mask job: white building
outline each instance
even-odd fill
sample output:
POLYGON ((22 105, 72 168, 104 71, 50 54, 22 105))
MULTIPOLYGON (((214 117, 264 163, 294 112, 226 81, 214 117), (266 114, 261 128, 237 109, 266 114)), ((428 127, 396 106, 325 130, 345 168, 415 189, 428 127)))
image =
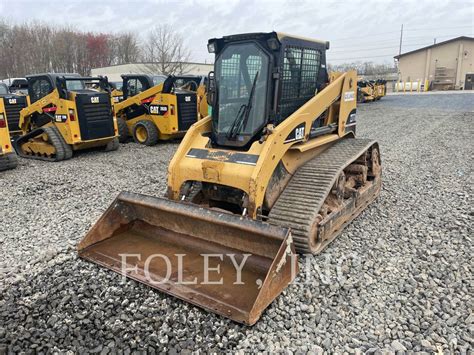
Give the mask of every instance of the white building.
MULTIPOLYGON (((93 68, 90 75, 95 76, 99 75, 108 77, 109 81, 121 81, 121 74, 162 74, 158 71, 159 65, 154 63, 130 63, 128 64, 123 64, 97 68, 93 68)), ((213 64, 186 62, 182 64, 182 74, 189 75, 200 75, 207 76, 209 72, 213 70, 213 64)))

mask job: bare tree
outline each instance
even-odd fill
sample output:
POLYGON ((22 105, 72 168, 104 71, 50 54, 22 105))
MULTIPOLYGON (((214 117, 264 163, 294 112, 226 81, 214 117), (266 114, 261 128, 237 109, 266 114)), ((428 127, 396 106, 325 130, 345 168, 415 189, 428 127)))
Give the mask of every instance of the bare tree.
POLYGON ((73 72, 85 75, 90 73, 91 68, 133 62, 140 57, 140 48, 135 34, 127 33, 115 35, 102 33, 85 33, 69 27, 59 27, 39 22, 32 22, 15 25, 11 24, 0 18, 0 79, 12 77, 20 77, 30 74, 45 72, 73 72))
POLYGON ((18 77, 41 72, 74 72, 83 75, 89 75, 91 68, 135 62, 139 59, 151 63, 146 66, 149 73, 180 74, 186 72, 186 63, 190 57, 190 52, 186 47, 180 34, 176 33, 168 26, 157 26, 150 31, 143 46, 139 45, 136 34, 132 33, 124 33, 115 35, 103 33, 82 32, 70 27, 60 27, 40 22, 32 22, 15 25, 8 23, 0 18, 0 79, 11 77, 18 77))
POLYGON ((190 57, 190 50, 185 46, 183 38, 180 34, 174 31, 172 27, 164 25, 158 25, 150 30, 147 36, 144 44, 142 48, 142 59, 146 64, 147 70, 151 73, 158 73, 166 75, 175 74, 184 74, 186 69, 183 65, 183 63, 188 62, 190 57))
POLYGON ((396 67, 392 64, 388 64, 386 63, 382 64, 378 64, 371 62, 362 62, 358 62, 348 63, 344 63, 335 65, 329 64, 327 68, 331 71, 336 71, 343 72, 349 70, 357 70, 358 74, 363 75, 383 75, 392 73, 396 73, 397 71, 396 67))
POLYGON ((129 33, 118 34, 114 39, 114 55, 116 60, 116 64, 124 64, 136 62, 138 60, 140 53, 140 48, 138 44, 137 36, 133 33, 129 33))

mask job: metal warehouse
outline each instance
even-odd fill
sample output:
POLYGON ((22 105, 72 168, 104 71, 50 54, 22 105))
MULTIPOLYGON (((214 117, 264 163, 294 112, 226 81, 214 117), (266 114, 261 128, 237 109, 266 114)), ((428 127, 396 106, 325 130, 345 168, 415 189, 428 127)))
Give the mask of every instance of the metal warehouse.
POLYGON ((474 88, 473 84, 474 78, 474 38, 463 36, 441 42, 393 57, 398 60, 399 70, 399 80, 403 82, 428 82, 430 89, 437 90, 460 89, 468 90, 474 88))
MULTIPOLYGON (((94 76, 100 75, 108 77, 110 81, 121 81, 121 74, 162 74, 160 71, 160 65, 157 63, 130 63, 128 64, 114 65, 105 67, 95 68, 91 69, 91 75, 94 76)), ((202 75, 207 75, 213 68, 213 64, 188 62, 181 63, 177 74, 202 75)))

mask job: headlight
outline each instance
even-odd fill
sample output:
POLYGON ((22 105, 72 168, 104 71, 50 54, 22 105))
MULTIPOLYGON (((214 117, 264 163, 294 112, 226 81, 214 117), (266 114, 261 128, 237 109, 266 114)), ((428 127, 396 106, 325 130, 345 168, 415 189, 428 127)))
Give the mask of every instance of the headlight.
POLYGON ((208 48, 208 52, 211 53, 215 53, 216 51, 216 43, 214 42, 210 42, 212 43, 208 43, 207 48, 208 48))

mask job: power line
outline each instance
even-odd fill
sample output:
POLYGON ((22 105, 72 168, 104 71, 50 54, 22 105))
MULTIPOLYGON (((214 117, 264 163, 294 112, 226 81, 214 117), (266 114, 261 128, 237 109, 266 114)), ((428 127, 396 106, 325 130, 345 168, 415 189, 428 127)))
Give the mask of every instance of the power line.
MULTIPOLYGON (((407 38, 412 39, 429 38, 434 38, 432 37, 440 38, 444 38, 456 36, 463 36, 461 35, 457 35, 453 34, 449 35, 439 35, 441 36, 431 34, 430 35, 420 36, 414 36, 404 37, 404 39, 407 38)), ((473 34, 471 33, 467 34, 464 34, 464 36, 469 36, 473 34)))
MULTIPOLYGON (((330 40, 332 40, 336 41, 337 40, 345 40, 360 39, 360 36, 356 37, 352 37, 340 38, 334 38, 330 40)), ((389 31, 391 32, 378 33, 369 35, 372 37, 375 36, 386 35, 384 34, 398 33, 398 31, 389 31)))
MULTIPOLYGON (((454 27, 447 27, 441 28, 443 27, 437 28, 426 28, 410 29, 406 29, 406 31, 433 31, 431 30, 442 31, 451 29, 468 28, 473 28, 473 26, 458 26, 454 27)), ((331 41, 339 41, 354 40, 361 39, 360 36, 356 37, 335 38, 331 39, 331 41)), ((371 34, 370 36, 371 38, 377 36, 385 35, 387 34, 400 33, 400 31, 392 31, 388 32, 379 33, 371 34)))
MULTIPOLYGON (((394 45, 387 47, 374 47, 362 49, 355 49, 357 50, 351 49, 343 50, 333 51, 327 52, 332 54, 337 53, 357 52, 366 51, 370 51, 386 49, 394 49, 398 48, 398 44, 394 44, 394 45)), ((427 46, 432 44, 433 43, 426 44, 428 43, 418 43, 416 44, 406 44, 402 47, 419 46, 427 46)))
MULTIPOLYGON (((419 31, 438 30, 441 28, 432 28, 428 29, 424 28, 420 28, 416 29, 416 28, 414 29, 406 29, 406 31, 419 31)), ((448 27, 442 28, 443 30, 448 29, 469 28, 467 27, 474 28, 474 26, 472 25, 464 25, 466 26, 462 26, 448 27)))
POLYGON ((328 59, 329 63, 330 61, 347 60, 364 59, 376 58, 385 57, 393 57, 393 55, 391 54, 386 54, 384 55, 366 56, 357 57, 347 58, 340 58, 328 59))

